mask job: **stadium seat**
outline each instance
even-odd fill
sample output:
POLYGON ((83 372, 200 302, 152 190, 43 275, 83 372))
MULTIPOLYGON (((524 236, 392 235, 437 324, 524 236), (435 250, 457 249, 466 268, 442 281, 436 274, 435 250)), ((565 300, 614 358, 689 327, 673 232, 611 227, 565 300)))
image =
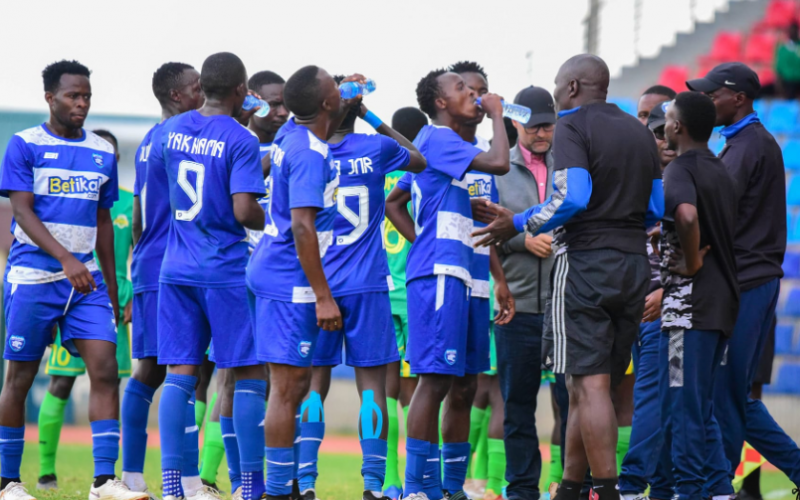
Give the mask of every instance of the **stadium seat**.
POLYGON ((794 324, 777 324, 775 332, 775 355, 785 355, 792 354, 794 331, 794 324))
POLYGON ((787 195, 787 204, 791 206, 800 206, 800 175, 796 175, 791 177, 788 184, 787 195))
POLYGON ((720 137, 718 133, 714 132, 711 137, 708 144, 709 148, 715 155, 719 155, 725 145, 725 138, 720 137))
POLYGON ((765 99, 759 99, 754 102, 754 110, 757 112, 758 116, 762 122, 766 120, 768 116, 770 109, 770 101, 765 99))
POLYGON ((794 317, 800 317, 800 288, 792 288, 789 292, 784 305, 783 309, 784 315, 794 317))
POLYGON ((800 254, 793 252, 787 252, 784 257, 783 266, 784 273, 786 278, 800 278, 800 254))
POLYGON ((608 102, 615 104, 621 109, 627 113, 636 116, 637 114, 637 104, 634 100, 626 98, 609 98, 608 102))
POLYGON ((770 33, 752 33, 745 44, 743 57, 743 61, 750 64, 756 64, 760 63, 769 64, 773 62, 775 55, 775 47, 777 40, 776 34, 770 33))
POLYGON ((711 48, 707 55, 700 57, 703 62, 713 62, 717 63, 737 61, 741 59, 742 49, 742 33, 735 31, 721 31, 714 38, 711 48))
POLYGON ((791 212, 787 212, 788 243, 792 244, 796 244, 800 243, 800 218, 795 218, 791 212))
POLYGON ((658 80, 658 84, 666 86, 673 89, 677 92, 686 91, 686 82, 689 78, 689 70, 687 66, 673 65, 668 65, 664 67, 658 80))
POLYGON ((753 66, 754 71, 756 72, 761 86, 764 87, 764 86, 774 84, 776 80, 776 75, 774 70, 771 66, 765 65, 759 65, 757 66, 753 66))
POLYGON ((758 28, 763 29, 767 28, 776 29, 787 28, 794 18, 797 11, 795 0, 771 0, 767 6, 763 20, 759 23, 758 28))
POLYGON ((800 139, 790 139, 783 147, 783 155, 785 168, 788 170, 800 170, 800 139))
POLYGON ((777 379, 770 391, 771 392, 787 394, 800 394, 800 383, 797 382, 800 380, 800 364, 792 363, 785 363, 778 369, 777 379))
POLYGON ((787 134, 800 131, 800 124, 798 124, 798 114, 800 114, 800 103, 795 101, 775 100, 772 104, 768 117, 764 124, 771 133, 785 133, 787 134))

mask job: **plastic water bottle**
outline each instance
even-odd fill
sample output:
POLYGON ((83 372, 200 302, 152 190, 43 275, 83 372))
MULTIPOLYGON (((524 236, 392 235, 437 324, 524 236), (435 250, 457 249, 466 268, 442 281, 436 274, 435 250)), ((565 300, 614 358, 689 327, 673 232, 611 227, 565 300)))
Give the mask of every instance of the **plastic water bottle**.
MULTIPOLYGON (((503 101, 502 102, 503 110, 503 116, 523 124, 527 123, 531 116, 531 110, 527 107, 503 101)), ((476 103, 480 108, 481 104, 481 99, 480 97, 476 99, 476 103)))
POLYGON ((254 115, 262 118, 265 117, 269 114, 270 110, 269 104, 267 102, 252 95, 248 94, 245 99, 242 107, 245 111, 250 110, 257 106, 260 106, 260 109, 254 115))
POLYGON ((340 94, 343 99, 351 99, 359 95, 368 95, 376 90, 376 83, 371 79, 367 79, 366 83, 362 84, 358 82, 348 82, 344 83, 339 86, 340 94))

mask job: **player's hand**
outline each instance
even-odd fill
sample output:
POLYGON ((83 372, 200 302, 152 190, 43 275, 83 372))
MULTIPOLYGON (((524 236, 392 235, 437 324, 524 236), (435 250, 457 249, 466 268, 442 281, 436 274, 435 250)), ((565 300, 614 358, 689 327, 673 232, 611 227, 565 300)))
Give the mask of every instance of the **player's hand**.
POLYGON ((123 324, 127 324, 131 323, 132 319, 132 301, 129 301, 127 305, 125 306, 123 316, 123 324))
POLYGON ((552 236, 546 234, 542 234, 535 236, 531 236, 530 234, 526 234, 525 239, 525 247, 529 252, 542 259, 548 258, 552 253, 552 236))
POLYGON ((513 212, 503 207, 483 199, 486 208, 495 218, 489 225, 472 233, 472 237, 487 235, 482 239, 474 244, 476 246, 481 246, 498 245, 508 240, 517 234, 519 234, 513 223, 513 212))
POLYGON ((487 224, 491 223, 496 217, 493 212, 489 211, 485 203, 486 200, 479 198, 473 198, 470 200, 471 206, 473 219, 478 222, 482 223, 487 224))
MULTIPOLYGON (((259 110, 261 109, 261 106, 257 106, 249 110, 242 109, 236 119, 241 125, 247 126, 251 117, 259 110)), ((248 94, 257 98, 261 99, 260 95, 251 90, 248 90, 248 94)))
POLYGON ((495 292, 495 300, 499 309, 494 319, 495 325, 504 325, 509 323, 515 315, 515 302, 506 282, 499 283, 495 282, 494 290, 495 292))
POLYGON ((71 254, 61 263, 66 276, 75 290, 82 294, 87 294, 98 288, 91 273, 86 266, 71 254))
POLYGON ((328 331, 335 331, 340 330, 343 326, 342 317, 339 309, 334 299, 330 295, 317 300, 316 304, 317 324, 321 329, 328 331))
POLYGON ((693 277, 702 268, 705 255, 710 251, 711 247, 712 246, 708 245, 698 250, 698 258, 696 263, 687 263, 685 255, 681 249, 674 249, 669 256, 668 263, 670 272, 687 277, 693 277))
POLYGON ((663 289, 659 289, 654 291, 646 296, 644 312, 642 322, 653 322, 661 317, 661 308, 663 293, 663 289))
POLYGON ((655 226, 648 231, 647 234, 650 240, 649 242, 652 248, 654 254, 660 259, 660 247, 659 243, 661 235, 661 224, 659 221, 655 226))
POLYGON ((503 108, 502 105, 502 99, 498 94, 488 93, 481 97, 481 107, 491 119, 502 119, 503 108))

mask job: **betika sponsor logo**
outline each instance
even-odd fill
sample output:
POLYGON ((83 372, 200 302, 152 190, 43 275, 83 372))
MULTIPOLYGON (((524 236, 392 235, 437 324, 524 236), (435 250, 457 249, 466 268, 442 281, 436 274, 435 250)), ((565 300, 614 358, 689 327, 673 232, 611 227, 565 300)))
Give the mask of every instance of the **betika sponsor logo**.
POLYGON ((101 182, 100 178, 91 178, 84 176, 70 176, 66 179, 58 176, 50 176, 48 179, 48 193, 53 195, 68 194, 76 194, 85 195, 91 198, 97 198, 100 192, 101 182))
POLYGON ((492 181, 480 178, 478 178, 468 185, 469 197, 486 196, 491 196, 492 181))

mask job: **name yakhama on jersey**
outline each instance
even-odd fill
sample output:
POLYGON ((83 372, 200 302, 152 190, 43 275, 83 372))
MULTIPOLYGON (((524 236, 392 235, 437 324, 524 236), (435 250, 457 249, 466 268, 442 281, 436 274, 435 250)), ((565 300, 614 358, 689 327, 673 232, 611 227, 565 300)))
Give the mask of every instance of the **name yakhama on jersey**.
POLYGON ((254 251, 247 268, 247 283, 252 292, 260 297, 290 302, 313 303, 316 299, 300 263, 291 226, 291 208, 318 208, 315 223, 323 267, 326 263, 328 250, 333 241, 333 228, 336 211, 335 192, 338 186, 339 178, 327 143, 317 138, 306 126, 298 125, 292 119, 281 127, 273 144, 271 156, 271 192, 267 209, 264 235, 254 251))
POLYGON ((354 293, 387 291, 394 288, 388 266, 383 240, 383 227, 385 211, 384 185, 386 174, 407 166, 410 160, 410 152, 391 138, 381 135, 349 134, 340 143, 329 144, 340 179, 336 197, 337 215, 334 222, 334 241, 328 252, 325 265, 325 271, 333 296, 340 296, 354 293))
MULTIPOLYGON (((117 165, 113 146, 107 141, 91 132, 83 130, 81 139, 67 139, 55 136, 44 124, 16 133, 10 140, 3 161, 0 176, 0 195, 8 197, 10 191, 32 192, 34 196, 34 212, 55 239, 93 272, 99 270, 92 254, 96 245, 98 208, 110 209, 118 197, 117 165)), ((18 224, 12 219, 11 232, 16 236, 9 253, 7 279, 9 283, 24 284, 47 283, 67 278, 61 265, 56 259, 37 246, 18 224)))

